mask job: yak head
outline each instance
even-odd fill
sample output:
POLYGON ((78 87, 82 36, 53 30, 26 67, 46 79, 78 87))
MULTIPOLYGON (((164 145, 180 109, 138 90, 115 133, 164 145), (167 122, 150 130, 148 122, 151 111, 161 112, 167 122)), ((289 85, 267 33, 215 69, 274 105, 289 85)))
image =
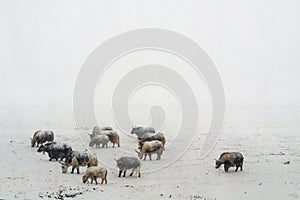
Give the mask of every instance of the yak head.
POLYGON ((31 147, 34 147, 39 137, 41 130, 39 130, 35 132, 33 136, 33 138, 30 138, 31 142, 31 147))
POLYGON ((62 166, 62 173, 67 173, 68 169, 68 165, 64 164, 62 164, 61 168, 62 166))
POLYGON ((87 183, 86 182, 88 183, 88 176, 86 175, 85 174, 82 178, 83 183, 87 183))
POLYGON ((218 169, 222 164, 222 162, 216 159, 215 158, 216 163, 215 164, 215 168, 218 169))
POLYGON ((34 147, 38 139, 38 136, 34 136, 33 138, 30 138, 31 142, 31 147, 34 147))
POLYGON ((69 165, 67 163, 60 161, 59 162, 61 165, 62 173, 67 173, 69 165))
POLYGON ((45 152, 46 150, 45 146, 43 145, 42 145, 38 148, 37 152, 41 153, 39 152, 45 152))
POLYGON ((143 156, 143 153, 138 151, 138 150, 135 149, 135 152, 139 155, 137 155, 141 160, 143 156))
POLYGON ((36 142, 37 141, 32 138, 30 138, 31 142, 31 147, 34 147, 36 142))
POLYGON ((138 132, 139 127, 133 126, 132 125, 131 134, 134 134, 138 132))

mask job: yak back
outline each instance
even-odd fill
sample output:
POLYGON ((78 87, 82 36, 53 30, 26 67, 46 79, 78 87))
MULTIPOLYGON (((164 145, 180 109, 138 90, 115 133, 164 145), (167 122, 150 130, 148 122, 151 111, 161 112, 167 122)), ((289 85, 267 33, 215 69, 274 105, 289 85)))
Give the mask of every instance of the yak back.
POLYGON ((221 159, 224 155, 229 154, 231 153, 229 152, 224 152, 220 155, 219 159, 221 159))
POLYGON ((155 129, 152 127, 145 127, 139 126, 141 127, 136 127, 132 128, 131 133, 131 134, 135 134, 139 137, 137 138, 141 138, 145 133, 155 133, 155 129))
POLYGON ((111 127, 107 126, 103 127, 95 126, 93 129, 91 136, 93 136, 103 134, 103 131, 113 131, 113 129, 111 127))
POLYGON ((145 134, 140 138, 139 142, 152 141, 154 140, 163 141, 164 137, 164 134, 162 133, 158 133, 154 135, 145 134))
POLYGON ((117 167, 120 169, 127 169, 138 168, 136 167, 140 166, 140 160, 138 158, 134 157, 122 157, 117 160, 117 167))
POLYGON ((38 137, 38 139, 42 141, 47 141, 45 140, 52 141, 54 138, 54 133, 51 131, 39 131, 38 134, 39 132, 38 137))
POLYGON ((67 145, 68 144, 64 144, 53 142, 49 142, 45 144, 40 147, 39 149, 44 148, 42 149, 46 152, 61 151, 72 151, 72 150, 71 146, 67 145))
POLYGON ((99 126, 95 126, 93 129, 92 134, 89 136, 93 137, 93 136, 102 134, 102 131, 100 127, 99 126))
POLYGON ((113 130, 112 127, 106 126, 105 127, 101 127, 101 130, 106 131, 112 131, 113 130))
POLYGON ((241 153, 237 152, 225 152, 221 154, 219 160, 224 161, 234 161, 238 159, 244 160, 243 159, 243 155, 241 153))

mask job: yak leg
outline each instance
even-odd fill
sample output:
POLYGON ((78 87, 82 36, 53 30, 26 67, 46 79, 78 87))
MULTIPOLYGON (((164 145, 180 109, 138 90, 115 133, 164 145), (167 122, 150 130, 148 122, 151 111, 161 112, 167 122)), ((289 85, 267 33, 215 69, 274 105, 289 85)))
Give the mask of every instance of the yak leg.
POLYGON ((126 168, 123 173, 123 177, 127 176, 126 175, 126 168))
POLYGON ((150 159, 151 160, 152 160, 151 155, 152 154, 148 154, 148 155, 150 159))
POLYGON ((240 166, 240 171, 243 171, 242 167, 243 165, 242 163, 240 166))
POLYGON ((237 172, 239 167, 240 167, 240 165, 236 165, 236 169, 235 172, 237 172))
POLYGON ((71 173, 75 173, 74 172, 75 167, 72 166, 72 167, 71 173))
POLYGON ((77 167, 77 174, 80 174, 79 169, 79 167, 77 167))
POLYGON ((122 171, 120 169, 119 174, 118 178, 119 177, 121 177, 122 171))
POLYGON ((133 169, 129 176, 132 176, 135 170, 136 169, 133 169))
POLYGON ((138 175, 138 177, 141 177, 140 168, 139 166, 138 168, 137 166, 136 171, 138 175))
POLYGON ((224 168, 225 172, 228 172, 229 166, 226 162, 224 165, 224 168))
POLYGON ((96 186, 98 184, 97 179, 95 176, 94 179, 96 183, 96 186))
POLYGON ((49 157, 49 161, 52 161, 53 158, 51 153, 50 152, 48 153, 49 157))

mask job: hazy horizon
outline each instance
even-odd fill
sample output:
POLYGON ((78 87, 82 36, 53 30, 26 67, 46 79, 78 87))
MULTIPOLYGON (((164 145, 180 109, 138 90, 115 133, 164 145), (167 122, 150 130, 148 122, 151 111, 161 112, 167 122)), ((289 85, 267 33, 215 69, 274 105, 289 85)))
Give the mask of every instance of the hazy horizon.
MULTIPOLYGON (((1 3, 0 34, 0 106, 3 111, 0 118, 2 125, 24 123, 29 120, 34 123, 35 115, 44 120, 42 124, 74 124, 72 112, 74 86, 81 67, 92 51, 105 41, 118 34, 141 28, 158 28, 171 30, 187 36, 202 47, 215 65, 223 82, 226 100, 227 120, 232 120, 230 108, 261 109, 272 107, 272 111, 252 111, 257 118, 271 119, 288 119, 299 120, 297 109, 300 105, 300 66, 300 15, 298 10, 300 3, 296 1, 253 1, 249 2, 231 1, 224 2, 220 1, 209 2, 189 1, 174 3, 170 1, 145 3, 134 1, 130 3, 121 1, 93 2, 94 7, 77 1, 49 2, 6 1, 1 3), (277 116, 276 109, 284 115, 277 116), (62 115, 68 116, 59 120, 62 115)), ((101 107, 96 112, 98 118, 106 123, 112 123, 111 94, 118 80, 129 70, 144 64, 155 63, 164 64, 187 78, 198 99, 198 105, 210 107, 210 97, 202 80, 196 77, 186 64, 179 59, 166 53, 145 51, 127 55, 114 64, 98 84, 95 94, 95 107, 101 107)), ((131 116, 138 123, 149 123, 149 107, 161 103, 170 114, 175 116, 176 107, 181 108, 171 94, 161 89, 153 87, 137 92, 129 105, 130 109, 134 108, 131 116), (146 108, 137 114, 138 108, 146 108)), ((211 113, 206 111, 201 118, 209 120, 211 113)), ((240 109, 242 119, 244 109, 240 109)))

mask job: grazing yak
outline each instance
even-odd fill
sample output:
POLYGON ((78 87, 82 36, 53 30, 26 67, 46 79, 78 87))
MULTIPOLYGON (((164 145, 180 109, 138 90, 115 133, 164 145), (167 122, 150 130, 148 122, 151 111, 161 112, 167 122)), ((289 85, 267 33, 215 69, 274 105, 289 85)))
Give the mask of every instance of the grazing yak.
POLYGON ((144 155, 144 159, 145 161, 148 154, 150 160, 152 160, 151 157, 152 154, 157 154, 157 160, 160 160, 161 158, 161 156, 164 150, 164 147, 161 141, 156 140, 152 141, 147 141, 143 143, 142 142, 142 146, 140 152, 136 150, 134 150, 138 153, 138 157, 142 160, 144 155))
POLYGON ((51 142, 40 146, 37 151, 38 152, 43 152, 43 155, 46 151, 47 152, 49 157, 49 161, 53 160, 51 159, 56 159, 56 162, 58 159, 62 160, 67 157, 67 156, 71 151, 72 153, 72 147, 66 144, 58 144, 55 142, 51 142))
POLYGON ((87 169, 83 177, 82 178, 83 183, 88 183, 88 179, 91 179, 91 182, 92 184, 94 180, 97 186, 97 178, 101 178, 101 183, 102 185, 105 181, 105 184, 107 184, 107 170, 104 168, 96 166, 94 166, 87 168, 87 169))
POLYGON ((72 170, 71 173, 74 173, 74 170, 76 167, 78 175, 79 173, 79 167, 81 166, 85 166, 89 167, 94 166, 98 166, 98 161, 97 157, 93 154, 87 151, 80 152, 78 151, 72 151, 72 152, 68 154, 65 160, 65 162, 60 162, 62 165, 62 173, 67 173, 69 165, 70 166, 72 166, 72 170))
POLYGON ((230 166, 231 167, 237 166, 235 171, 237 172, 239 167, 242 172, 243 162, 244 158, 242 154, 238 152, 224 152, 224 154, 223 152, 217 161, 216 159, 216 163, 215 168, 218 169, 223 163, 224 165, 224 169, 227 173, 230 166))
POLYGON ((137 127, 133 127, 131 131, 131 134, 135 134, 139 137, 137 138, 140 139, 146 134, 151 134, 155 133, 155 129, 152 127, 144 127, 141 126, 137 127))
POLYGON ((37 144, 36 147, 40 146, 38 145, 41 144, 42 144, 48 141, 49 142, 55 141, 54 140, 54 135, 53 131, 45 130, 46 131, 39 130, 34 133, 33 138, 30 138, 31 142, 31 147, 34 147, 36 143, 37 144))
POLYGON ((130 169, 132 169, 132 173, 131 171, 130 176, 132 176, 135 170, 138 175, 138 177, 141 177, 140 168, 141 170, 141 162, 138 158, 134 157, 122 157, 117 160, 115 159, 117 163, 117 167, 119 168, 119 176, 117 177, 121 177, 122 171, 123 173, 123 177, 127 176, 126 175, 126 171, 130 169))

